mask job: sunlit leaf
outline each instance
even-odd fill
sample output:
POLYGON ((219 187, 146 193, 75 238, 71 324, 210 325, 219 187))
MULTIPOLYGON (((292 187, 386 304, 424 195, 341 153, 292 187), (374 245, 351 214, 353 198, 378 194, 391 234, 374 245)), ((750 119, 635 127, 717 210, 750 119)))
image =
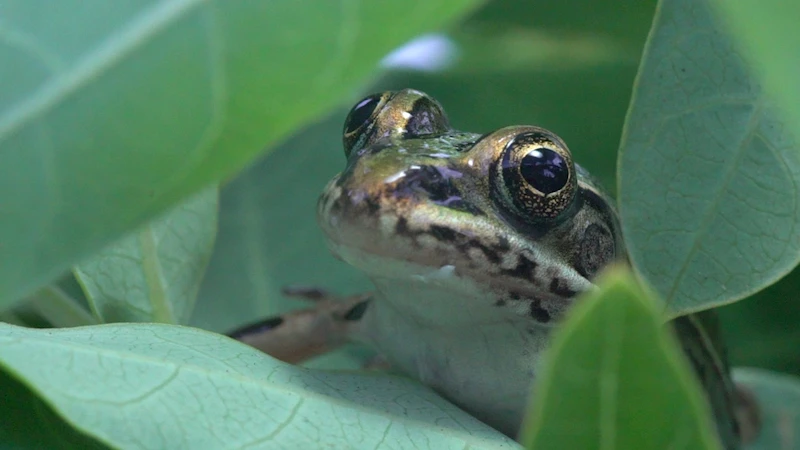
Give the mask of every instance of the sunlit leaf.
POLYGON ((104 322, 156 322, 182 324, 187 322, 193 309, 204 273, 212 252, 217 229, 217 215, 218 193, 215 186, 199 193, 122 239, 105 248, 73 269, 76 278, 83 288, 87 299, 96 316, 104 322))
POLYGON ((800 155, 797 143, 762 90, 732 39, 712 16, 708 0, 665 0, 660 3, 640 69, 621 144, 619 163, 619 197, 623 228, 634 267, 662 295, 673 315, 736 301, 767 286, 790 271, 800 259, 800 155))
POLYGON ((475 0, 360 2, 329 2, 285 0, 261 2, 178 0, 62 0, 0 0, 0 65, 3 69, 0 87, 0 235, 0 304, 6 305, 53 278, 69 266, 198 189, 230 176, 266 147, 346 98, 372 72, 383 54, 416 35, 442 26, 465 12, 475 0))
MULTIPOLYGON (((43 416, 61 421, 55 432, 65 424, 90 437, 118 448, 229 448, 331 448, 518 449, 517 444, 443 400, 426 387, 398 377, 314 371, 280 363, 247 346, 221 336, 191 328, 153 324, 124 324, 54 330, 33 330, 0 324, 0 370, 17 382, 0 385, 0 396, 10 399, 8 390, 15 392, 13 410, 25 410, 25 403, 37 400, 17 393, 22 383, 53 412, 20 417, 14 424, 31 430, 42 426, 43 416), (47 361, 47 370, 42 370, 41 361, 47 361)), ((3 420, 0 435, 12 433, 3 420)))

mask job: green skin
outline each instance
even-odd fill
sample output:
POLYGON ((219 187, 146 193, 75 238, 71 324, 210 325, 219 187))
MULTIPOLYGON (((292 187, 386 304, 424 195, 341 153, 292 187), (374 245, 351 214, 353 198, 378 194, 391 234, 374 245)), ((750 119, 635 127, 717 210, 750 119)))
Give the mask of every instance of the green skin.
MULTIPOLYGON (((376 288, 369 301, 319 302, 316 308, 271 323, 269 327, 251 326, 236 333, 236 337, 272 354, 295 347, 297 353, 314 354, 297 342, 310 342, 326 350, 348 340, 368 343, 395 368, 423 382, 480 419, 511 436, 516 435, 528 401, 526 397, 553 329, 580 293, 594 288, 593 277, 609 264, 626 259, 623 242, 613 204, 586 171, 574 164, 565 143, 556 135, 539 127, 508 127, 483 136, 451 130, 442 106, 422 92, 406 90, 367 97, 353 108, 345 124, 344 140, 347 168, 328 184, 318 203, 318 220, 335 255, 370 276, 376 288), (530 168, 531 154, 555 158, 557 167, 530 168)), ((719 335, 712 315, 691 315, 672 322, 711 400, 719 434, 726 448, 739 448, 740 438, 736 415, 737 397, 724 357, 720 357, 719 335)), ((283 357, 293 362, 303 358, 283 357)))

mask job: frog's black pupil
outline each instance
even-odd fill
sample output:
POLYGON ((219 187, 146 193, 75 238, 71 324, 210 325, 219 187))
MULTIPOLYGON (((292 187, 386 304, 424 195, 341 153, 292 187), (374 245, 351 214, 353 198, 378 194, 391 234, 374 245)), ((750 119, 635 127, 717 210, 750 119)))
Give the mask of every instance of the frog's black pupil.
POLYGON ((569 168, 566 160, 560 154, 548 148, 540 147, 530 151, 527 155, 523 157, 521 162, 520 171, 525 180, 536 189, 545 194, 549 194, 557 191, 561 189, 567 184, 569 177, 569 168))
POLYGON ((372 114, 380 102, 381 96, 377 94, 366 98, 357 103, 352 109, 346 121, 346 128, 345 133, 350 133, 356 130, 369 120, 372 114))

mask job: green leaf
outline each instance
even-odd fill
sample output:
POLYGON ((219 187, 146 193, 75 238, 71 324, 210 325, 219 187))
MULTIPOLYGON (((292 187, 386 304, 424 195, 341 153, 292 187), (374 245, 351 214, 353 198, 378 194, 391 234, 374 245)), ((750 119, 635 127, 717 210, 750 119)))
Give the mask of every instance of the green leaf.
MULTIPOLYGON (((342 122, 348 110, 338 110, 329 119, 307 127, 221 188, 219 230, 216 247, 201 288, 198 303, 190 324, 201 328, 224 332, 262 318, 309 306, 307 302, 282 296, 281 288, 288 285, 318 286, 336 294, 352 294, 374 289, 364 276, 350 266, 333 257, 317 224, 315 204, 326 183, 344 167, 345 160, 341 145, 342 122)), ((349 348, 309 361, 306 366, 346 369, 357 369, 363 366, 365 354, 363 348, 349 348)))
POLYGON ((734 372, 734 378, 739 384, 749 388, 757 400, 760 407, 762 424, 759 433, 754 441, 744 446, 744 450, 795 450, 800 449, 800 378, 761 369, 749 368, 736 368, 734 372))
MULTIPOLYGON (((517 444, 443 400, 426 387, 399 377, 315 371, 284 364, 240 343, 215 334, 191 328, 156 324, 121 324, 54 330, 35 330, 0 324, 0 369, 30 389, 58 418, 79 432, 115 448, 340 448, 519 449, 517 444), (42 370, 42 361, 47 361, 47 370, 42 370)), ((19 418, 30 429, 40 423, 41 414, 19 418)), ((10 389, 19 389, 19 384, 0 384, 0 396, 8 399, 10 389)), ((9 433, 5 420, 0 425, 0 435, 9 433)), ((36 400, 15 395, 20 402, 36 400)), ((15 403, 14 409, 26 407, 15 403)))
POLYGON ((341 144, 342 124, 347 111, 339 110, 330 119, 308 127, 223 186, 220 192, 219 230, 216 248, 201 289, 198 307, 191 323, 203 328, 223 331, 250 321, 308 305, 295 299, 282 298, 281 288, 287 285, 317 285, 337 294, 353 294, 372 288, 364 276, 348 265, 332 257, 316 219, 316 202, 326 183, 344 167, 345 159, 341 144))
POLYGON ((187 323, 193 309, 205 270, 212 253, 217 229, 218 190, 216 186, 206 189, 112 245, 107 247, 73 269, 74 275, 82 287, 93 313, 103 322, 157 322, 179 324, 187 323))
POLYGON ((0 66, 4 67, 0 89, 0 203, 4 220, 0 222, 0 304, 6 305, 60 274, 63 270, 197 190, 233 174, 269 144, 285 137, 301 124, 319 116, 353 91, 373 70, 378 60, 388 51, 417 34, 440 27, 464 13, 476 0, 361 2, 274 1, 266 2, 207 2, 196 0, 140 0, 98 1, 0 0, 0 66))
POLYGON ((663 317, 654 309, 655 301, 626 273, 618 269, 605 275, 600 283, 601 288, 579 302, 554 337, 545 359, 542 371, 535 384, 532 409, 521 440, 531 449, 657 449, 676 448, 709 449, 719 448, 710 419, 710 411, 674 337, 663 328, 663 317))
POLYGON ((715 0, 714 3, 734 36, 745 51, 743 55, 752 62, 753 71, 763 79, 765 87, 788 115, 790 129, 800 132, 800 85, 797 81, 797 76, 800 71, 800 33, 797 26, 797 19, 800 15, 800 3, 782 0, 739 0, 733 1, 715 0))
POLYGON ((623 135, 618 166, 620 213, 634 268, 656 288, 666 302, 673 316, 735 301, 761 289, 788 273, 800 260, 800 153, 796 142, 740 56, 739 51, 711 14, 708 0, 665 0, 660 3, 639 72, 623 135))

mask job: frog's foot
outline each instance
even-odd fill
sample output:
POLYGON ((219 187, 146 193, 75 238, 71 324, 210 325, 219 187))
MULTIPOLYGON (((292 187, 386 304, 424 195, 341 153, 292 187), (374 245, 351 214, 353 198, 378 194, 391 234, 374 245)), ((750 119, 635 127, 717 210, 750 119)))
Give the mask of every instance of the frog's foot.
POLYGON ((735 386, 735 409, 736 417, 742 442, 746 444, 752 442, 759 434, 761 427, 761 414, 760 407, 754 393, 747 387, 738 383, 735 386))
POLYGON ((279 316, 273 316, 252 324, 247 325, 226 334, 231 337, 258 349, 280 360, 291 363, 298 363, 333 350, 349 341, 353 328, 366 310, 371 294, 363 294, 344 297, 337 297, 317 288, 305 287, 292 287, 283 290, 287 296, 300 297, 314 302, 313 307, 295 311, 279 316))

